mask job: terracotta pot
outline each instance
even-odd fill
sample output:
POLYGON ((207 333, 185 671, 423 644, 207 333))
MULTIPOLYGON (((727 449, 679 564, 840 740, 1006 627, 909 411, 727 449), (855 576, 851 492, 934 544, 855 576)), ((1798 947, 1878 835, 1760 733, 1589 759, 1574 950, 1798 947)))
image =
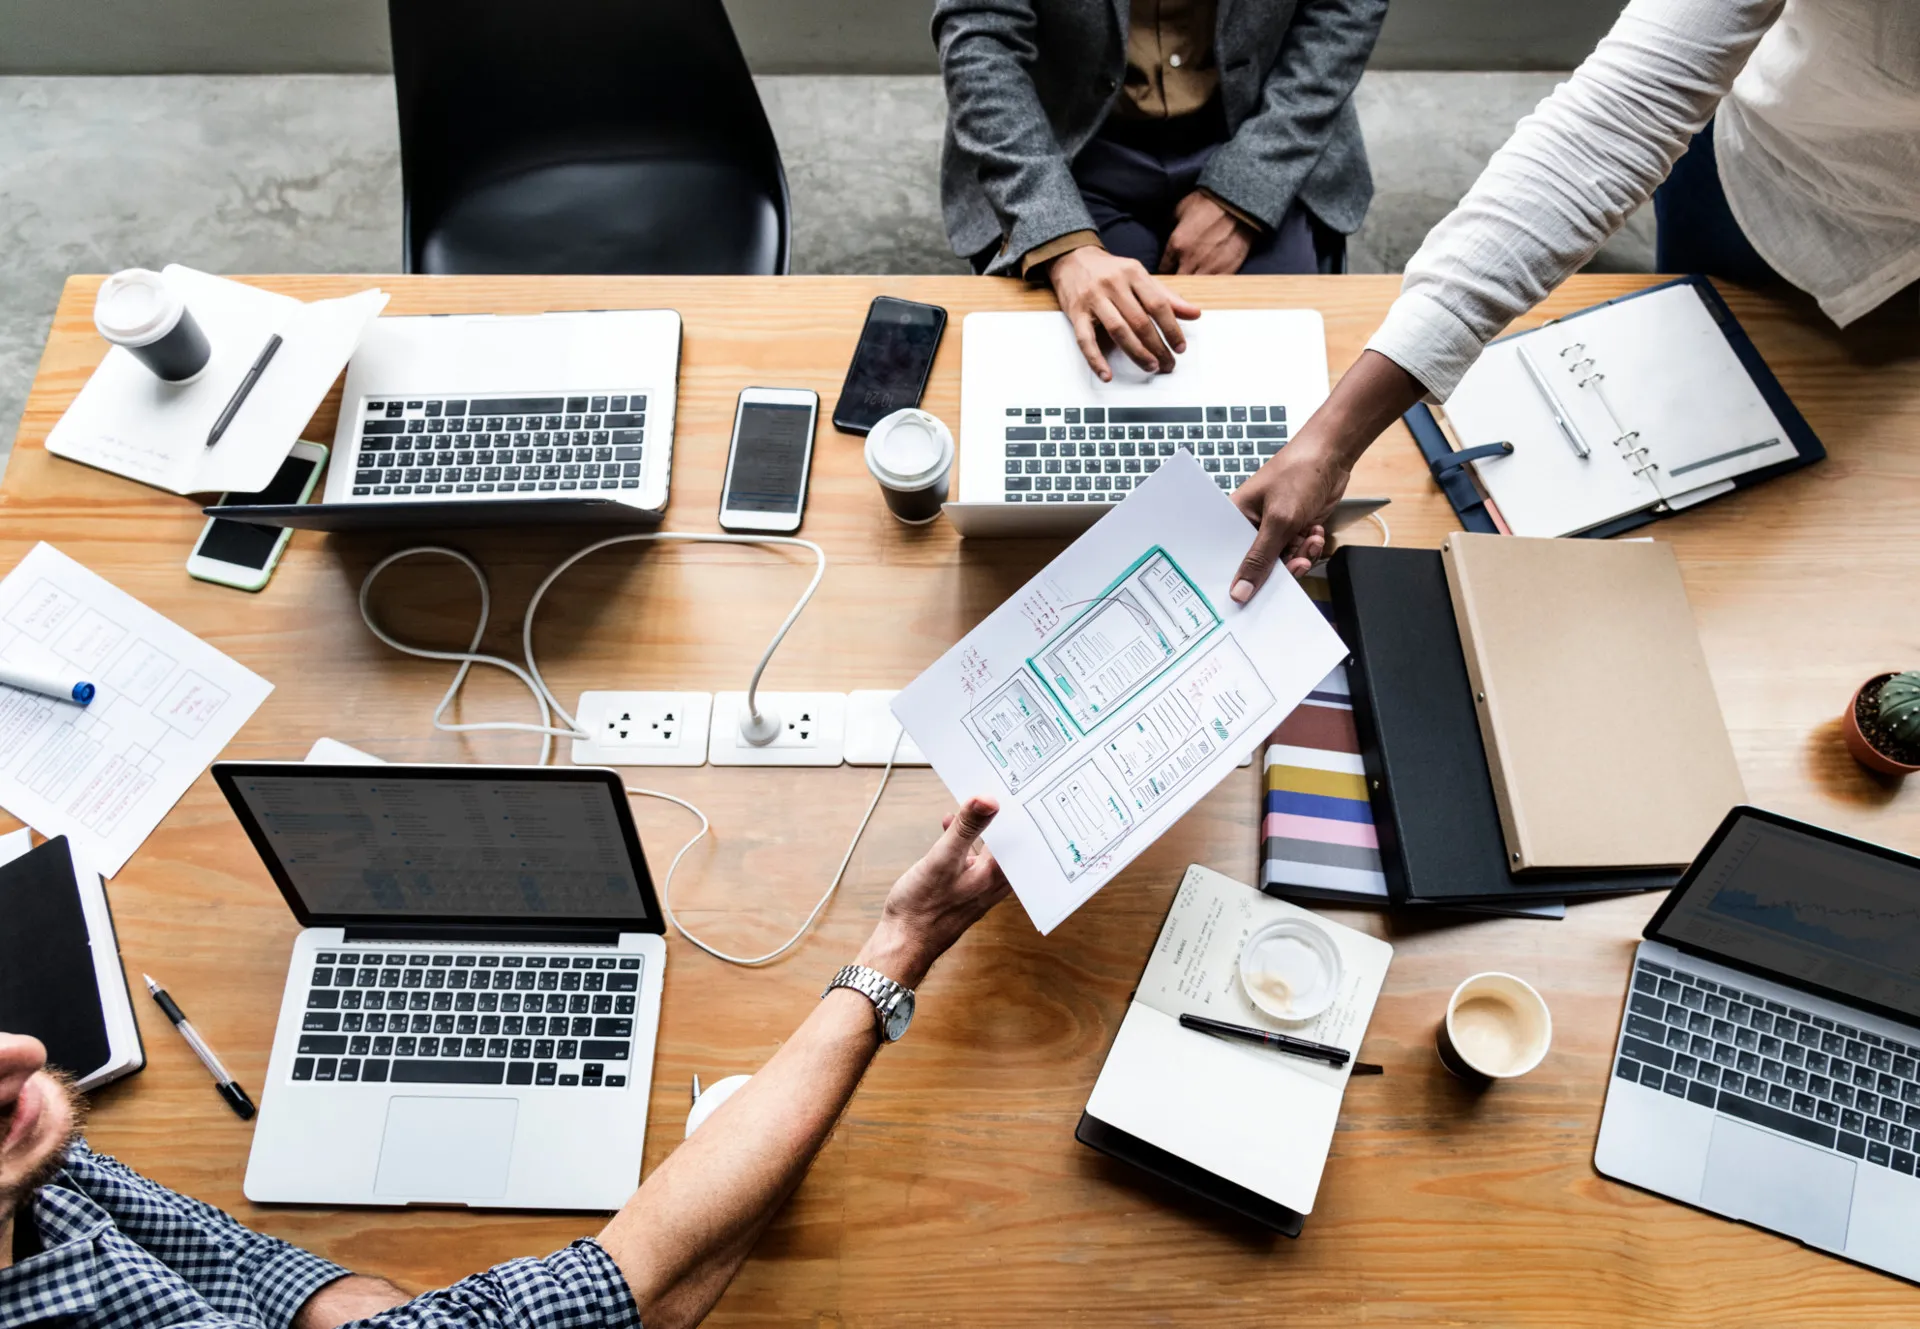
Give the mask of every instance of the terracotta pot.
POLYGON ((1857 717, 1860 694, 1893 676, 1890 671, 1869 679, 1854 694, 1842 717, 1843 735, 1849 752, 1862 765, 1875 772, 1896 777, 1920 772, 1920 765, 1902 763, 1884 754, 1872 745, 1860 728, 1857 717))

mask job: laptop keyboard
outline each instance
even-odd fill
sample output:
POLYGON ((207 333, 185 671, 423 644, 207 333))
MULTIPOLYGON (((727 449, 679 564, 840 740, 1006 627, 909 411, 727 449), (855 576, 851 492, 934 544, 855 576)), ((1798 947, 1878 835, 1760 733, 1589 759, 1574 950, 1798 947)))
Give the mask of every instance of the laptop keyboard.
POLYGON ((600 395, 426 399, 366 399, 351 493, 353 497, 452 495, 556 494, 640 488, 647 405, 646 395, 611 393, 600 395))
POLYGON ((1616 1076, 1910 1176, 1916 1173, 1915 1135, 1920 1129, 1920 1049, 1675 969, 1640 959, 1636 964, 1616 1076))
POLYGON ((641 964, 639 957, 609 955, 603 948, 579 953, 550 949, 539 954, 479 952, 326 951, 316 955, 292 1080, 313 1081, 624 1088, 627 1082, 641 964))
POLYGON ((1283 446, 1289 434, 1285 406, 1010 407, 1006 410, 1004 495, 1007 502, 1116 502, 1181 447, 1191 451, 1223 490, 1232 492, 1283 446))

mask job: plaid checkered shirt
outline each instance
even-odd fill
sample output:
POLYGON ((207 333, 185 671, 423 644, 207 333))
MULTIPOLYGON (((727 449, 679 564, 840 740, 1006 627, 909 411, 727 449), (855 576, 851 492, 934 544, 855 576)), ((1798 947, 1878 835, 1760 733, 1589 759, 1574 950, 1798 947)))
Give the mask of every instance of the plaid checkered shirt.
MULTIPOLYGON (((38 1238, 38 1252, 0 1271, 0 1329, 55 1322, 66 1329, 180 1329, 219 1326, 284 1329, 314 1292, 350 1272, 289 1243, 254 1232, 214 1207, 178 1194, 80 1143, 70 1148, 63 1170, 24 1204, 15 1225, 31 1221, 38 1238)), ((615 1263, 595 1241, 583 1239, 549 1257, 512 1260, 357 1323, 387 1329, 448 1329, 507 1325, 544 1329, 637 1329, 640 1323, 631 1293, 615 1263)))

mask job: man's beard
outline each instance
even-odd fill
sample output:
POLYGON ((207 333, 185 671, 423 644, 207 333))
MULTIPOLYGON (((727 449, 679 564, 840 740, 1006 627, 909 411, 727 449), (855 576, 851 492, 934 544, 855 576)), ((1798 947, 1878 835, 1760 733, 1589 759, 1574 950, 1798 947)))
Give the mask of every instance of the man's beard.
MULTIPOLYGON (((88 1103, 75 1087, 72 1078, 62 1070, 50 1069, 46 1073, 54 1082, 56 1095, 65 1100, 69 1111, 70 1126, 66 1136, 35 1169, 14 1186, 0 1191, 0 1218, 13 1214, 21 1201, 51 1180, 64 1166, 68 1149, 82 1137, 88 1103)), ((4 1137, 11 1125, 13 1112, 0 1116, 0 1139, 4 1137)))

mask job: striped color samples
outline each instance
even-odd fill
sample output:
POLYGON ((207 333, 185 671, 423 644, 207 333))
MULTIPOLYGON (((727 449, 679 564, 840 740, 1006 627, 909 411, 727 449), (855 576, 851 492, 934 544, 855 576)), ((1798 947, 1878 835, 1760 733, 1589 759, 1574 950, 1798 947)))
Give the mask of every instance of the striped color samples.
MULTIPOLYGON (((1309 899, 1385 903, 1387 892, 1353 717, 1344 664, 1331 672, 1269 737, 1264 760, 1265 773, 1261 887, 1273 894, 1309 899)), ((1301 585, 1325 614, 1329 610, 1327 584, 1323 576, 1309 576, 1301 585)))

